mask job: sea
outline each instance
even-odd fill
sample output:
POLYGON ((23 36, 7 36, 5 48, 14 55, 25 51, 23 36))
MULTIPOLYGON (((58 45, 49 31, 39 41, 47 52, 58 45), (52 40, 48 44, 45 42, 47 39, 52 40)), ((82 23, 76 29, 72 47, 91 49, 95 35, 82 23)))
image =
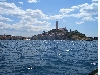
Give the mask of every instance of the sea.
POLYGON ((79 40, 81 41, 61 40, 0 40, 0 75, 87 75, 92 71, 98 68, 98 41, 94 40, 95 41, 85 41, 79 40))

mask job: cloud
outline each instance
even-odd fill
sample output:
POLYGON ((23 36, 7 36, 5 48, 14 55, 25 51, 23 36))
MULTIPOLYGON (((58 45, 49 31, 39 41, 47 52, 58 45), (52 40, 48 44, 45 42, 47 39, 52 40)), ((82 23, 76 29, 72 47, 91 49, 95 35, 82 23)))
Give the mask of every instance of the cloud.
POLYGON ((41 19, 39 18, 44 19, 48 19, 48 15, 43 14, 43 12, 42 11, 38 9, 34 10, 30 9, 27 9, 25 13, 25 15, 31 16, 33 18, 37 18, 41 19))
POLYGON ((49 19, 54 20, 58 19, 62 19, 63 17, 63 15, 59 14, 58 15, 50 16, 49 19))
POLYGON ((62 10, 61 8, 59 12, 63 13, 64 14, 70 13, 70 12, 75 10, 73 9, 72 9, 62 8, 62 10))
POLYGON ((98 2, 98 0, 92 0, 92 2, 98 2))
POLYGON ((87 21, 94 21, 96 20, 91 17, 83 17, 82 20, 87 21))
POLYGON ((97 19, 93 16, 97 16, 98 14, 98 3, 94 3, 90 4, 86 3, 84 4, 78 5, 79 9, 79 12, 76 14, 71 14, 70 16, 77 18, 79 18, 83 21, 79 22, 76 22, 76 24, 82 24, 83 22, 84 20, 84 22, 87 21, 95 21, 97 19))
POLYGON ((25 12, 25 11, 20 9, 20 7, 18 7, 13 3, 1 2, 0 3, 0 14, 3 15, 1 14, 6 15, 8 15, 17 17, 21 18, 20 17, 24 16, 25 12))
POLYGON ((17 30, 15 29, 22 31, 29 31, 27 32, 34 31, 38 31, 49 30, 49 25, 51 24, 45 21, 39 21, 36 19, 32 19, 32 21, 22 20, 18 23, 12 25, 13 29, 17 30))
POLYGON ((52 20, 65 18, 66 17, 70 17, 70 15, 62 13, 57 15, 52 15, 48 16, 48 20, 52 20))
POLYGON ((75 10, 75 9, 79 9, 79 7, 77 6, 72 6, 71 8, 75 10))
POLYGON ((63 20, 63 22, 68 22, 65 20, 63 20))
POLYGON ((28 0, 29 3, 36 3, 38 1, 36 0, 28 0))
POLYGON ((70 16, 77 18, 81 18, 85 16, 91 16, 91 14, 83 13, 78 13, 76 14, 71 14, 70 16))
POLYGON ((2 15, 0 15, 0 21, 14 21, 8 18, 2 17, 2 15))
MULTIPOLYGON (((47 14, 46 16, 42 11, 38 9, 34 10, 30 9, 23 10, 19 7, 17 7, 14 3, 10 3, 4 2, 6 3, 0 3, 0 15, 6 15, 14 17, 17 19, 19 19, 19 22, 17 23, 12 24, 8 24, 4 22, 0 22, 1 23, 0 27, 1 25, 1 28, 5 30, 5 29, 9 30, 24 31, 30 32, 31 31, 37 31, 50 30, 50 27, 51 23, 44 21, 43 22, 44 18, 46 20, 49 18, 47 14)), ((0 16, 0 19, 3 20, 10 21, 14 21, 12 20, 11 19, 0 16)))
POLYGON ((78 5, 80 8, 80 13, 87 13, 88 15, 88 13, 92 15, 94 15, 98 13, 98 3, 93 3, 89 5, 88 3, 84 3, 86 4, 78 5))
MULTIPOLYGON (((95 21, 94 17, 93 16, 98 14, 98 3, 94 3, 90 4, 86 3, 84 4, 78 5, 80 8, 79 12, 80 11, 79 13, 75 15, 74 13, 73 17, 83 18, 82 19, 82 20, 87 21, 95 21)), ((80 23, 82 23, 81 21, 80 23)), ((77 24, 78 24, 78 23, 77 22, 77 24)))
POLYGON ((55 19, 56 18, 61 19, 67 17, 71 17, 80 18, 81 20, 81 22, 76 22, 76 24, 80 24, 84 23, 85 21, 94 21, 97 19, 93 16, 97 16, 98 14, 98 3, 94 3, 94 2, 90 4, 86 3, 75 6, 73 6, 70 8, 63 8, 59 10, 61 11, 58 11, 62 14, 58 15, 55 15, 50 18, 54 18, 55 19), (73 13, 77 10, 77 13, 73 14, 73 13), (83 22, 83 21, 84 21, 84 22, 83 22))
POLYGON ((83 24, 85 22, 83 21, 79 21, 81 22, 76 22, 76 24, 83 24))
POLYGON ((95 17, 96 20, 98 20, 98 17, 95 17))
POLYGON ((11 25, 3 22, 0 22, 0 29, 6 29, 11 28, 11 25))
POLYGON ((23 2, 20 2, 18 3, 23 5, 23 2))
POLYGON ((34 20, 30 22, 31 21, 23 20, 22 20, 18 23, 14 24, 10 24, 2 22, 0 22, 0 29, 5 30, 6 29, 12 31, 23 31, 27 32, 40 31, 47 30, 45 31, 50 30, 49 27, 50 29, 49 25, 52 24, 45 21, 39 21, 35 19, 34 20))
POLYGON ((86 16, 84 17, 88 16, 91 16, 99 14, 98 13, 98 4, 97 3, 93 3, 89 5, 88 3, 84 3, 86 4, 78 5, 80 7, 79 11, 80 12, 76 14, 72 14, 71 16, 80 18, 86 16))
POLYGON ((59 13, 60 12, 63 14, 67 14, 80 8, 77 6, 73 6, 70 8, 64 8, 60 9, 59 13))
MULTIPOLYGON (((5 3, 0 2, 0 20, 3 22, 0 22, 0 29, 4 30, 6 29, 10 30, 23 31, 29 32, 33 31, 31 32, 37 31, 37 32, 45 30, 49 30, 51 29, 50 25, 52 24, 46 21, 43 20, 53 20, 60 19, 68 17, 80 18, 81 21, 80 22, 76 22, 76 24, 82 24, 86 21, 93 21, 97 20, 97 17, 96 17, 98 14, 98 3, 94 3, 94 2, 90 4, 87 3, 75 6, 73 6, 70 8, 63 8, 58 11, 61 13, 54 15, 50 15, 50 14, 48 15, 44 14, 41 10, 37 9, 36 10, 30 9, 23 10, 19 7, 17 7, 14 3, 10 3, 4 2, 5 3), (15 17, 15 18, 20 20, 19 21, 18 23, 10 24, 6 23, 5 21, 9 22, 10 21, 15 21, 10 19, 11 18, 6 18, 1 15, 5 15, 15 17), (74 11, 78 10, 78 13, 72 14, 74 11)), ((64 23, 64 20, 63 21, 64 23)))

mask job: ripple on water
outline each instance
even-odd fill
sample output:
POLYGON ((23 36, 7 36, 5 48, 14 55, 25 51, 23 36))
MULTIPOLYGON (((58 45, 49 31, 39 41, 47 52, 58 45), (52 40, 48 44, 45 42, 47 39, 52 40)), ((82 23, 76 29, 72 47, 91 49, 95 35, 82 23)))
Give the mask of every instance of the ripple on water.
POLYGON ((98 42, 96 41, 88 42, 90 41, 75 41, 57 40, 51 40, 53 41, 47 40, 34 40, 28 41, 18 40, 5 40, 1 41, 0 39, 0 67, 3 67, 1 68, 0 69, 0 75, 5 75, 7 73, 9 75, 22 75, 26 74, 30 75, 34 74, 35 75, 64 75, 62 74, 69 75, 86 75, 94 69, 96 69, 98 66, 98 42))

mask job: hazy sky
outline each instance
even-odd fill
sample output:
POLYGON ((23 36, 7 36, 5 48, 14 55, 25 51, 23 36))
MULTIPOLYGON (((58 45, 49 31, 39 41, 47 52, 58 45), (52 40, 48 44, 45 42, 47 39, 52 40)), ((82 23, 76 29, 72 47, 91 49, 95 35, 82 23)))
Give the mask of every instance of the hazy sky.
POLYGON ((44 30, 47 31, 48 31, 55 28, 55 23, 57 19, 59 22, 59 28, 63 28, 65 27, 69 30, 68 31, 71 29, 72 31, 77 30, 82 33, 85 34, 87 35, 85 36, 90 36, 95 37, 93 36, 98 36, 98 1, 96 0, 0 0, 0 35, 5 34, 14 35, 27 36, 31 36, 33 35, 42 33, 44 30))

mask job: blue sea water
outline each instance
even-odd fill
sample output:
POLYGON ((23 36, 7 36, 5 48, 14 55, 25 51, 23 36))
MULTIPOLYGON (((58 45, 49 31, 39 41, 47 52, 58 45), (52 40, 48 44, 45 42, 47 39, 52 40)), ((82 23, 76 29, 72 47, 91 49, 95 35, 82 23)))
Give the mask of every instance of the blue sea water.
POLYGON ((25 40, 1 40, 0 43, 0 75, 87 75, 93 70, 97 69, 98 67, 98 41, 74 41, 56 40, 51 40, 53 41, 47 40, 25 40))

